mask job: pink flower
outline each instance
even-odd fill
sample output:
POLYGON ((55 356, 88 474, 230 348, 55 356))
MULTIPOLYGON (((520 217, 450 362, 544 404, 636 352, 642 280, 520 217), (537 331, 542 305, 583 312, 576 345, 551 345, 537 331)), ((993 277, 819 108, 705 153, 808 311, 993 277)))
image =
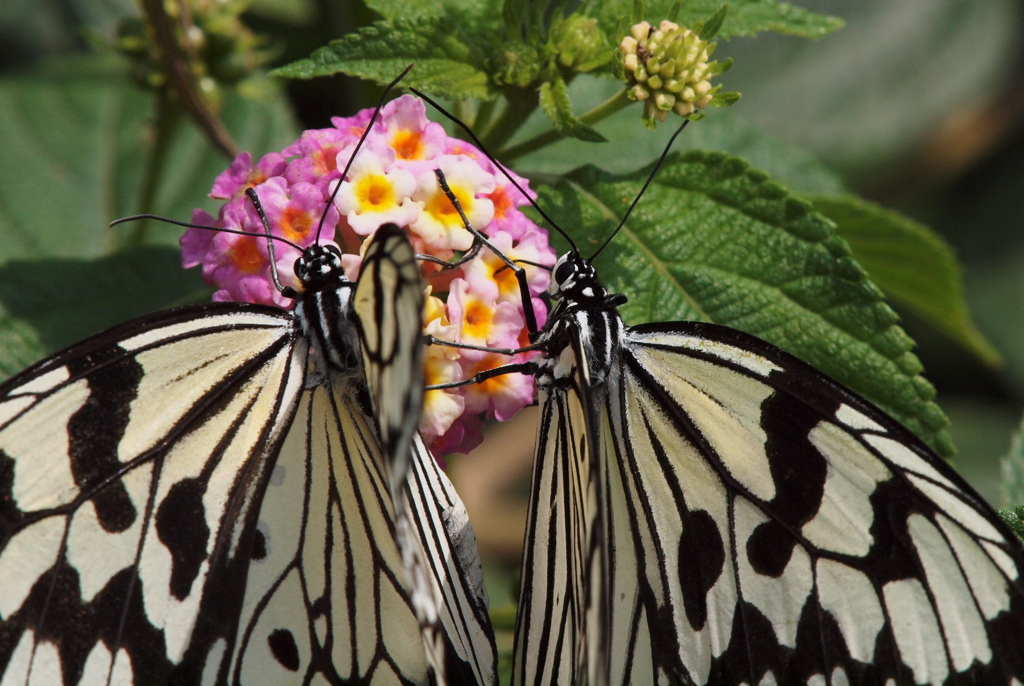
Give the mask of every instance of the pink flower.
MULTIPOLYGON (((356 282, 366 244, 380 225, 390 221, 406 229, 416 251, 447 261, 471 247, 474 238, 440 186, 433 170, 440 169, 472 226, 489 236, 496 248, 511 258, 543 265, 553 264, 554 256, 545 233, 518 209, 535 196, 524 178, 513 176, 523 188, 522 192, 475 146, 447 136, 440 125, 428 120, 423 102, 405 95, 385 106, 369 132, 372 110, 364 110, 351 117, 332 119, 333 128, 306 131, 284 151, 268 153, 254 164, 250 153, 241 153, 214 183, 212 195, 226 201, 215 218, 198 209, 193 213, 194 223, 245 232, 251 236, 189 228, 181 238, 183 266, 201 266, 204 280, 217 288, 214 300, 255 302, 291 307, 291 300, 281 296, 270 277, 275 267, 283 284, 299 288, 293 265, 300 250, 316 242, 343 246, 342 265, 349 279, 356 282), (291 242, 273 241, 274 265, 263 225, 252 203, 242 192, 253 187, 266 214, 273 237, 291 242), (339 187, 334 203, 329 203, 330 191, 339 187), (366 131, 362 146, 355 145, 366 131)), ((493 348, 519 348, 529 343, 516 276, 487 248, 465 265, 448 271, 424 261, 422 271, 427 280, 424 329, 438 338, 493 348)), ((426 392, 420 430, 435 453, 467 452, 481 442, 483 417, 504 420, 534 399, 534 380, 526 374, 509 374, 467 386, 426 392)), ((428 384, 446 384, 494 367, 527 360, 536 352, 513 356, 434 345, 425 351, 424 372, 428 384)), ((546 269, 523 264, 539 323, 545 321, 546 309, 540 297, 551 278, 546 269)))
MULTIPOLYGON (((214 234, 202 266, 203 280, 219 289, 214 295, 215 301, 235 301, 261 303, 289 307, 293 303, 278 293, 270 277, 270 265, 265 238, 221 232, 214 234)), ((246 201, 224 207, 218 225, 229 229, 252 232, 262 231, 262 225, 252 205, 246 201)))
MULTIPOLYGON (((463 414, 465 405, 460 388, 427 390, 425 394, 420 424, 420 429, 427 443, 446 433, 454 422, 463 414)), ((461 379, 461 367, 457 360, 457 354, 454 349, 436 345, 426 347, 424 363, 424 382, 427 386, 453 382, 461 379)), ((439 317, 428 323, 425 332, 439 338, 451 340, 455 327, 444 325, 439 317)))
MULTIPOLYGON (((206 257, 213 239, 217 232, 213 230, 206 229, 188 228, 179 240, 182 251, 182 267, 188 269, 202 264, 206 257)), ((206 212, 200 209, 194 209, 191 223, 211 227, 216 226, 217 221, 206 212)))
MULTIPOLYGON (((528 285, 531 293, 543 293, 547 288, 550 281, 550 273, 534 264, 551 265, 556 261, 556 255, 548 243, 546 233, 535 228, 523 234, 520 240, 514 242, 510 234, 501 232, 491 237, 490 241, 498 251, 513 261, 524 260, 533 264, 519 264, 525 271, 528 285)), ((471 261, 464 268, 467 279, 491 280, 497 285, 499 301, 521 305, 521 292, 515 272, 511 269, 491 250, 482 250, 479 258, 471 261)))
MULTIPOLYGON (((488 418, 504 422, 533 401, 535 382, 532 376, 519 373, 509 373, 496 376, 481 382, 463 387, 466 413, 487 413, 488 418)), ((484 357, 473 360, 462 357, 464 378, 469 378, 481 372, 514 363, 527 361, 525 357, 519 355, 512 357, 488 352, 484 357)))
POLYGON ((406 94, 385 105, 381 113, 381 119, 387 143, 393 148, 400 163, 414 173, 424 169, 424 165, 418 163, 434 159, 444 153, 448 139, 443 127, 439 123, 428 121, 424 102, 413 96, 406 94))
POLYGON ((227 170, 218 175, 211 190, 210 197, 221 199, 233 199, 239 197, 248 189, 258 185, 270 178, 283 174, 287 164, 286 157, 282 153, 273 152, 266 155, 254 166, 250 152, 241 152, 234 160, 227 170))
POLYGON ((305 182, 315 184, 322 189, 326 189, 330 182, 340 177, 342 172, 338 169, 338 153, 350 143, 354 143, 357 139, 334 128, 305 130, 296 142, 284 150, 284 155, 289 157, 298 156, 288 163, 284 176, 290 183, 305 182))
MULTIPOLYGON (((467 344, 497 348, 514 348, 518 346, 518 339, 524 325, 523 317, 515 306, 507 302, 497 302, 498 288, 494 281, 458 279, 452 282, 447 304, 450 321, 458 333, 455 341, 467 344)), ((461 352, 462 357, 478 358, 487 353, 466 350, 461 352)))
MULTIPOLYGON (((271 227, 272 234, 304 248, 316 242, 324 244, 332 241, 339 216, 334 206, 325 208, 323 195, 316 186, 305 182, 297 182, 289 185, 284 177, 274 177, 255 189, 271 227), (321 217, 324 225, 318 234, 321 217)), ((283 285, 298 289, 302 286, 294 274, 294 263, 301 253, 299 249, 278 241, 275 245, 276 263, 280 279, 283 285)), ((266 246, 265 240, 261 245, 266 246)))
POLYGON ((429 448, 435 456, 442 456, 454 453, 467 454, 481 444, 483 440, 482 428, 483 422, 479 415, 471 414, 463 414, 448 430, 445 434, 429 444, 429 448))
MULTIPOLYGON (((333 126, 345 135, 352 137, 353 141, 358 140, 363 134, 373 115, 373 109, 367 108, 350 117, 332 117, 331 122, 333 126)), ((374 125, 374 132, 384 132, 379 117, 374 125)))
MULTIPOLYGON (((441 188, 434 171, 422 171, 417 178, 417 188, 411 197, 422 204, 422 212, 410 228, 432 247, 442 249, 468 250, 473 242, 473 236, 465 227, 463 221, 450 200, 441 188)), ((492 220, 494 210, 492 201, 477 196, 491 192, 494 188, 494 179, 471 160, 459 157, 445 156, 431 162, 435 168, 440 168, 446 178, 447 185, 457 199, 471 226, 480 230, 492 220)))
MULTIPOLYGON (((335 206, 347 219, 348 223, 357 234, 370 235, 383 224, 391 222, 406 227, 416 221, 420 213, 420 205, 410 198, 416 187, 416 182, 412 174, 404 169, 394 166, 395 152, 389 147, 372 142, 368 138, 363 148, 351 164, 347 180, 343 181, 335 197, 335 206)), ((353 154, 354 146, 350 146, 340 151, 338 165, 353 154)))

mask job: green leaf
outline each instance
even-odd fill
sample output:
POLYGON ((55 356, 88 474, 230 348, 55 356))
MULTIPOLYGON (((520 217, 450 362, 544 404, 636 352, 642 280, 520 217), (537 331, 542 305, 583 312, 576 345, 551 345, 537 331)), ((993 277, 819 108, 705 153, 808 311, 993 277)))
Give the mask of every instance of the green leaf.
POLYGON ((711 18, 702 23, 698 35, 703 40, 710 40, 716 36, 721 29, 729 10, 729 3, 725 3, 719 8, 711 18))
MULTIPOLYGON (((116 61, 78 58, 56 62, 48 69, 0 81, 0 118, 4 123, 4 134, 0 138, 0 261, 37 257, 94 257, 112 252, 136 226, 107 227, 112 220, 141 211, 139 196, 153 137, 154 97, 130 86, 126 70, 116 61)), ((171 139, 163 173, 150 212, 187 221, 196 204, 213 211, 213 202, 204 200, 216 175, 229 164, 185 118, 181 118, 171 139)), ((258 103, 230 95, 221 117, 240 145, 258 156, 268 149, 282 147, 296 138, 294 124, 282 103, 258 103)), ((181 228, 149 222, 147 242, 176 244, 181 228)))
MULTIPOLYGON (((630 324, 661 320, 694 319, 715 322, 752 333, 787 350, 875 402, 944 455, 954 452, 945 416, 934 400, 934 389, 921 375, 921 364, 911 351, 914 343, 897 324, 897 318, 826 219, 759 170, 751 169, 745 161, 719 153, 690 152, 662 167, 628 223, 597 261, 606 286, 631 298, 621 311, 630 324)), ((568 225, 585 255, 596 248, 637 194, 647 172, 614 178, 588 166, 571 177, 578 197, 578 213, 568 225)), ((559 208, 572 210, 571 202, 559 208)))
POLYGON ((1022 418, 1021 423, 1013 435, 1009 451, 1003 458, 1001 462, 1001 477, 1000 488, 1003 502, 1009 506, 1015 508, 1019 511, 1024 503, 1024 418, 1022 418))
MULTIPOLYGON (((367 0, 366 5, 373 10, 389 20, 396 20, 413 17, 420 18, 459 15, 464 19, 470 20, 498 10, 498 3, 493 0, 367 0)), ((476 27, 470 26, 463 26, 467 31, 476 27)))
POLYGON ((547 116, 556 130, 567 136, 589 142, 604 142, 606 139, 594 129, 583 122, 572 113, 571 104, 568 97, 564 80, 559 77, 552 81, 546 82, 540 86, 539 103, 542 110, 547 116))
POLYGON ((180 250, 163 246, 149 246, 93 260, 53 259, 8 262, 0 268, 0 373, 7 375, 46 355, 121 322, 177 304, 207 299, 212 291, 203 285, 196 270, 186 271, 181 268, 180 250))
MULTIPOLYGON (((139 231, 138 223, 109 228, 109 221, 140 211, 139 192, 152 145, 153 96, 130 87, 125 70, 116 62, 76 57, 74 61, 61 61, 38 73, 0 81, 0 114, 8 134, 0 137, 0 314, 0 374, 11 374, 50 352, 122 320, 175 304, 183 293, 209 293, 194 274, 182 271, 177 244, 182 228, 150 221, 141 233, 144 243, 168 245, 158 253, 135 252, 111 254, 130 232, 139 231)), ((184 117, 174 131, 150 211, 169 217, 188 220, 197 204, 215 213, 215 203, 204 199, 215 178, 229 164, 184 117)), ((297 134, 287 108, 281 102, 261 103, 229 95, 221 116, 238 143, 258 156, 294 141, 297 134)))
POLYGON ((947 336, 968 350, 990 367, 1002 363, 999 353, 978 330, 971 319, 964 293, 961 271, 951 247, 930 228, 894 212, 852 196, 813 195, 808 198, 813 202, 814 208, 836 223, 838 232, 849 244, 855 258, 867 271, 873 281, 892 300, 905 306, 947 336))
POLYGON ((272 75, 304 79, 343 73, 374 81, 381 85, 389 83, 411 63, 416 65, 402 83, 442 97, 455 99, 491 97, 488 74, 478 66, 484 64, 484 57, 476 52, 468 42, 463 41, 455 24, 442 17, 379 21, 315 51, 310 57, 276 69, 272 75))
POLYGON ((1002 509, 997 512, 1005 523, 1011 528, 1018 538, 1024 541, 1024 507, 1019 506, 1011 510, 1002 509))
MULTIPOLYGON (((717 34, 718 39, 739 36, 752 36, 764 31, 795 35, 807 38, 820 38, 842 27, 844 22, 840 18, 811 12, 798 6, 772 0, 730 0, 728 14, 717 34)), ((721 0, 688 0, 683 3, 676 22, 682 26, 690 27, 706 20, 721 9, 721 0)), ((616 27, 621 29, 622 18, 629 17, 632 11, 632 0, 612 0, 598 4, 595 14, 609 30, 616 27)), ((655 26, 663 19, 667 18, 675 0, 649 0, 646 6, 645 19, 655 26)))

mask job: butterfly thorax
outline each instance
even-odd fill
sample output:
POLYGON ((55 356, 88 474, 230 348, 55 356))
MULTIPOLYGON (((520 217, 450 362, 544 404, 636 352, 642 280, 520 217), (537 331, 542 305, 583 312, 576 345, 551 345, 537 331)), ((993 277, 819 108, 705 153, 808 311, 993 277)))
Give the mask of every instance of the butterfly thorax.
POLYGON ((361 375, 361 357, 354 327, 349 325, 353 284, 346 276, 342 265, 341 254, 335 245, 312 245, 295 262, 295 274, 302 284, 303 291, 296 295, 297 301, 295 312, 301 324, 303 332, 311 343, 314 363, 321 374, 314 376, 318 378, 328 371, 341 372, 345 375, 361 375))
POLYGON ((572 376, 575 370, 589 386, 601 387, 608 377, 610 369, 618 364, 618 353, 624 332, 624 324, 616 308, 626 301, 625 296, 609 293, 601 284, 592 263, 575 252, 569 252, 561 257, 552 270, 552 279, 548 292, 556 302, 539 340, 548 350, 549 369, 545 370, 555 384, 572 376))

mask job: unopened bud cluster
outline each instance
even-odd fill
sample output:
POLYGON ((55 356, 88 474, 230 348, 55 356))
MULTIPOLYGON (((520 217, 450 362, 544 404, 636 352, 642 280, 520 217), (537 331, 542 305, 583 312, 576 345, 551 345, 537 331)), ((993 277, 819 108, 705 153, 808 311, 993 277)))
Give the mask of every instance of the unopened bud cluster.
POLYGON ((646 21, 633 26, 629 34, 620 43, 628 84, 628 94, 631 99, 645 102, 645 117, 664 121, 671 110, 684 117, 709 105, 716 89, 712 89, 710 77, 717 72, 708 60, 717 45, 703 40, 695 33, 665 19, 656 30, 646 21))

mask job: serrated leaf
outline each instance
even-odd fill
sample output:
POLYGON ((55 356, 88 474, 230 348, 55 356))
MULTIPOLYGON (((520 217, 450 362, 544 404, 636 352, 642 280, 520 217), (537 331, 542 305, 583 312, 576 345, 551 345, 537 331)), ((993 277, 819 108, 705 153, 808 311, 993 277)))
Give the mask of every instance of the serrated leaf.
MULTIPOLYGON (((801 7, 772 0, 730 0, 728 14, 717 34, 722 39, 738 36, 752 36, 765 31, 770 31, 810 38, 820 38, 842 27, 844 22, 840 18, 811 12, 801 7)), ((722 0, 687 0, 682 6, 675 21, 681 26, 690 27, 706 20, 721 8, 722 0)), ((631 16, 633 0, 613 0, 599 4, 594 14, 602 21, 602 25, 612 28, 621 23, 620 19, 631 16)), ((655 26, 663 19, 668 17, 675 0, 649 0, 646 4, 645 19, 655 26)))
POLYGON ((1010 507, 1020 509, 1024 504, 1024 417, 1013 435, 1010 448, 1008 452, 1001 461, 1001 469, 1000 490, 1003 503, 1010 507))
POLYGON ((867 271, 873 281, 892 300, 905 306, 947 336, 968 350, 989 366, 996 366, 1002 361, 999 353, 975 326, 970 316, 964 293, 961 271, 951 247, 937 234, 926 226, 894 212, 852 196, 814 195, 808 197, 813 203, 814 208, 836 223, 839 234, 848 242, 855 258, 867 271))
POLYGON ((499 3, 486 0, 368 0, 365 5, 387 19, 392 20, 413 17, 433 17, 450 16, 456 13, 465 19, 480 17, 489 11, 497 11, 499 3))
POLYGON ((556 130, 564 135, 588 142, 606 142, 605 138, 597 131, 583 122, 572 113, 572 107, 567 94, 565 81, 560 78, 542 84, 539 93, 539 105, 556 130))
POLYGON ((196 270, 186 271, 181 268, 180 250, 163 246, 148 246, 93 260, 53 259, 8 262, 0 267, 0 366, 0 370, 9 374, 44 356, 123 321, 178 304, 209 299, 210 289, 203 285, 196 270))
MULTIPOLYGON (((877 403, 945 456, 953 452, 945 415, 933 400, 935 390, 921 375, 921 365, 912 352, 913 342, 896 323, 897 318, 826 219, 759 170, 751 169, 745 161, 721 154, 689 152, 662 168, 625 227, 596 262, 606 286, 631 298, 621 311, 628 323, 684 319, 712 321, 752 333, 787 350, 877 403)), ((594 250, 634 198, 646 176, 642 173, 612 178, 589 166, 573 176, 580 213, 572 231, 584 254, 594 250)))
MULTIPOLYGON (((134 226, 108 228, 111 220, 141 211, 139 194, 153 140, 154 97, 131 86, 122 64, 112 61, 78 57, 56 62, 49 69, 19 77, 0 80, 0 117, 6 129, 0 139, 0 264, 8 260, 35 257, 94 257, 111 252, 134 226)), ((167 148, 165 165, 150 212, 179 219, 191 219, 191 210, 205 198, 216 175, 230 163, 183 117, 167 148)), ((258 103, 229 95, 221 117, 241 147, 260 155, 271 147, 283 147, 297 136, 289 111, 280 103, 258 103)), ((148 242, 176 243, 182 229, 150 223, 148 242)), ((208 200, 204 209, 214 209, 208 200)))
POLYGON ((455 99, 491 97, 488 74, 477 66, 484 63, 484 58, 462 39, 456 26, 444 17, 431 17, 377 22, 315 51, 310 57, 276 69, 272 74, 283 77, 304 79, 343 73, 374 81, 382 85, 391 82, 410 62, 416 66, 403 81, 403 85, 415 87, 435 95, 455 99))

